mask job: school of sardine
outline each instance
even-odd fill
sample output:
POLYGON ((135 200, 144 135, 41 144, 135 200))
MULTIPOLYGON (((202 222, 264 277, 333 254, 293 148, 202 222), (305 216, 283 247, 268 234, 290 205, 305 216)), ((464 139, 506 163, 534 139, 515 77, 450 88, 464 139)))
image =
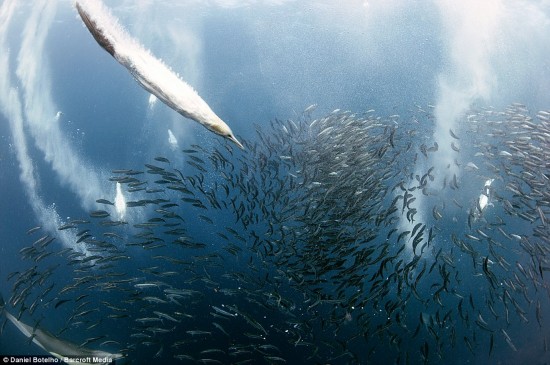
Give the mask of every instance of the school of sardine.
POLYGON ((154 360, 169 362, 223 364, 276 364, 301 362, 305 364, 434 363, 462 363, 483 357, 488 363, 506 353, 512 358, 529 345, 548 360, 546 333, 550 294, 548 283, 550 260, 550 110, 531 114, 524 105, 516 103, 501 111, 490 108, 471 109, 448 134, 448 147, 430 137, 434 127, 433 107, 417 107, 406 116, 378 117, 372 109, 362 115, 338 110, 313 120, 314 105, 295 120, 276 120, 257 130, 256 138, 244 142, 244 152, 216 142, 211 147, 193 145, 184 150, 185 163, 179 167, 160 155, 143 167, 114 170, 110 181, 121 184, 128 210, 145 219, 138 222, 119 220, 111 197, 97 197, 98 208, 85 217, 68 221, 58 229, 75 232, 75 248, 59 248, 55 234, 34 226, 27 232, 30 244, 19 251, 29 268, 9 275, 12 291, 5 308, 17 319, 43 327, 61 339, 77 341, 88 348, 121 353, 136 364, 154 360), (437 158, 444 146, 453 155, 447 164, 437 158), (521 335, 527 327, 534 337, 521 335), (53 315, 66 321, 47 321, 53 315))

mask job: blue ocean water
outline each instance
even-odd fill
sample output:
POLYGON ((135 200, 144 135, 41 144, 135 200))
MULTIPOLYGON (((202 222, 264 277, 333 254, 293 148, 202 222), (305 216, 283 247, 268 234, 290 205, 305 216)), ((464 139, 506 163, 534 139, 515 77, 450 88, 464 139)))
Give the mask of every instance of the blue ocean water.
MULTIPOLYGON (((207 2, 154 1, 150 2, 109 1, 105 3, 126 31, 192 85, 218 115, 228 123, 241 141, 258 142, 256 129, 269 133, 271 120, 300 119, 308 105, 318 104, 311 118, 321 118, 335 109, 361 114, 373 108, 376 116, 400 115, 396 129, 416 131, 408 136, 415 147, 437 141, 450 146, 448 129, 461 130, 460 120, 472 108, 494 107, 498 111, 515 102, 523 103, 532 113, 550 108, 550 76, 548 69, 550 9, 544 2, 437 2, 349 1, 344 3, 287 1, 235 2, 219 0, 207 2), (434 105, 433 119, 421 119, 418 106, 427 110, 434 105)), ((114 168, 142 170, 158 156, 166 156, 183 175, 196 173, 181 150, 198 144, 210 152, 226 143, 193 121, 184 118, 159 101, 150 104, 149 94, 108 53, 101 49, 84 26, 71 1, 36 1, 23 3, 5 0, 0 7, 1 87, 0 93, 1 239, 0 292, 6 301, 12 296, 14 283, 6 279, 11 272, 23 272, 35 264, 21 258, 19 251, 46 233, 59 234, 57 227, 102 208, 95 199, 115 200, 114 168), (33 226, 42 226, 42 234, 29 236, 25 232, 33 226), (168 140, 168 129, 177 137, 176 149, 168 140)), ((101 311, 92 313, 85 324, 70 324, 73 307, 53 305, 65 296, 50 296, 56 299, 38 310, 41 328, 62 328, 59 323, 69 323, 63 336, 79 343, 101 332, 129 347, 128 357, 139 363, 162 350, 157 358, 173 360, 180 349, 172 343, 184 340, 203 349, 239 347, 245 340, 257 344, 257 338, 227 336, 212 327, 212 305, 221 308, 224 301, 236 302, 267 329, 269 339, 258 342, 285 350, 275 354, 290 363, 385 363, 395 347, 384 331, 369 333, 364 328, 378 330, 378 317, 373 317, 371 327, 346 320, 344 309, 324 307, 312 314, 300 293, 279 283, 281 273, 266 260, 265 273, 268 294, 275 288, 298 309, 273 310, 273 299, 261 294, 249 298, 267 303, 264 309, 222 294, 223 287, 239 290, 224 274, 240 272, 255 278, 258 257, 226 254, 221 237, 197 216, 206 213, 197 207, 178 212, 186 221, 186 235, 205 245, 200 254, 228 255, 222 266, 197 264, 186 275, 186 288, 201 293, 189 306, 188 330, 208 328, 213 334, 205 337, 175 333, 154 336, 148 345, 135 346, 135 329, 104 318, 101 311), (294 333, 324 332, 325 328, 339 328, 333 339, 302 346, 294 333), (357 336, 364 337, 367 345, 351 341, 343 344, 337 340, 357 336), (313 346, 321 347, 321 359, 311 356, 313 346), (88 334, 83 328, 97 321, 98 326, 88 334), (344 349, 358 355, 360 361, 342 354, 344 349), (277 332, 287 326, 297 332, 277 332), (308 318, 309 328, 299 318, 308 318)), ((534 301, 525 307, 528 324, 517 321, 506 327, 518 351, 512 350, 499 330, 495 330, 494 348, 489 357, 489 337, 482 329, 456 334, 456 342, 444 341, 440 350, 457 363, 547 363, 550 356, 543 348, 548 326, 539 329, 534 301), (473 334, 476 354, 471 353, 463 338, 473 334)), ((163 247, 151 252, 129 246, 127 253, 132 259, 114 262, 114 270, 136 280, 151 277, 142 270, 174 270, 174 266, 151 258, 156 254, 183 260, 197 260, 195 253, 163 247)), ((462 305, 472 307, 472 315, 490 313, 485 303, 492 292, 489 282, 476 280, 468 256, 454 261, 461 293, 469 293, 462 305)), ((467 209, 459 209, 448 199, 444 209, 458 220, 437 221, 439 244, 444 254, 459 256, 450 238, 453 232, 467 232, 467 209)), ((0 354, 39 354, 44 352, 7 323, 0 339, 0 354)), ((395 355, 399 362, 422 363, 420 346, 430 342, 430 362, 437 362, 434 345, 423 331, 405 359, 395 355)), ((464 179, 456 198, 466 206, 482 192, 482 185, 464 179)), ((219 228, 237 226, 231 215, 209 209, 208 215, 219 228)), ((62 288, 73 271, 65 271, 66 258, 55 258, 62 268, 55 269, 51 280, 62 288)), ((505 252, 509 264, 530 262, 529 254, 510 246, 505 252)), ((121 307, 125 294, 105 290, 103 297, 93 299, 121 307)), ((507 231, 530 233, 524 221, 505 216, 507 231)), ((75 236, 56 239, 51 248, 78 247, 75 236)), ((215 170, 204 174, 210 188, 224 182, 215 170)), ((136 306, 131 316, 151 316, 154 305, 136 306)), ((394 337, 405 342, 416 328, 396 328, 394 337)), ((528 292, 541 300, 544 320, 549 307, 547 294, 528 292)), ((126 216, 135 225, 153 216, 151 212, 126 216)), ((412 313, 424 313, 421 306, 412 301, 403 308, 412 313)), ((507 182, 504 176, 494 182, 495 191, 505 191, 507 182)), ((412 165, 412 154, 394 167, 403 170, 412 165)), ((243 322, 241 327, 230 330, 245 333, 255 326, 243 322)), ((462 154, 467 155, 468 137, 461 135, 462 154)), ((135 231, 119 230, 127 244, 135 231)), ((422 287, 426 296, 434 294, 429 282, 422 287)), ((432 205, 423 212, 426 221, 431 221, 432 205)), ((451 298, 443 299, 446 309, 457 304, 451 298)), ((170 191, 166 197, 173 202, 181 197, 170 191)), ((494 177, 491 170, 477 173, 484 178, 494 177)), ((140 295, 160 296, 160 288, 140 295)), ((238 233, 247 238, 251 231, 239 227, 238 233)), ((494 322, 503 322, 503 306, 494 322)), ((38 318, 25 315, 21 319, 30 323, 38 318)), ((448 324, 440 333, 445 337, 451 331, 448 324)), ((460 162, 476 161, 473 153, 460 162)), ((396 285, 385 298, 395 298, 396 285)), ((95 226, 96 234, 108 229, 95 226)), ((420 323, 417 317, 406 323, 420 323)), ((405 139, 395 142, 405 147, 405 139)))

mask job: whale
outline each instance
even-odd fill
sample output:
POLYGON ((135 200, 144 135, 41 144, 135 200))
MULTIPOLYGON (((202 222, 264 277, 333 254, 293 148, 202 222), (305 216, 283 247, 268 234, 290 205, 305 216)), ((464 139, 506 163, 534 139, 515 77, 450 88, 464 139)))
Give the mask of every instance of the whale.
POLYGON ((45 330, 36 327, 32 327, 19 320, 5 309, 5 304, 2 297, 0 297, 0 310, 13 325, 25 336, 41 348, 53 356, 63 361, 68 357, 72 358, 76 356, 80 359, 78 364, 93 364, 93 358, 106 358, 112 360, 121 359, 125 355, 118 353, 113 353, 81 347, 76 344, 59 338, 45 330))
POLYGON ((235 143, 239 148, 244 149, 243 145, 237 140, 231 129, 219 116, 214 113, 210 107, 189 84, 184 81, 174 72, 160 60, 154 56, 126 32, 106 7, 99 1, 93 1, 90 5, 78 0, 75 4, 78 13, 84 24, 98 44, 117 61, 128 70, 133 77, 145 90, 154 95, 165 104, 186 118, 196 121, 210 131, 235 143))

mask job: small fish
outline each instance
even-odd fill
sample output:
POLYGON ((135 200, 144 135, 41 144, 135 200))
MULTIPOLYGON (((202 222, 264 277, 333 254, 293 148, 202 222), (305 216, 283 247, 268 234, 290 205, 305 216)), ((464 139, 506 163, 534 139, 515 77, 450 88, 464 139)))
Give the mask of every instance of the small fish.
POLYGON ((185 332, 193 336, 198 335, 211 335, 211 333, 210 331, 196 330, 188 330, 185 332))
POLYGON ((155 157, 154 160, 161 162, 167 163, 171 163, 170 162, 167 158, 159 156, 157 157, 155 157))
POLYGON ((56 308, 56 309, 63 304, 68 302, 72 300, 69 299, 61 299, 63 300, 59 300, 55 305, 54 308, 56 308))
POLYGON ((460 138, 456 136, 456 135, 451 128, 450 130, 449 128, 449 132, 452 138, 459 140, 460 138))
POLYGON ((30 229, 25 233, 28 235, 30 235, 35 232, 41 229, 43 227, 39 226, 35 226, 37 227, 34 227, 30 229))
POLYGON ((154 311, 152 312, 158 316, 158 317, 166 319, 173 322, 179 323, 180 321, 169 315, 165 313, 158 311, 154 311))
POLYGON ((105 199, 97 199, 96 202, 100 204, 113 205, 115 204, 110 201, 105 199))
POLYGON ((107 211, 101 210, 97 210, 95 211, 91 211, 89 215, 94 218, 104 218, 110 216, 110 215, 107 211))

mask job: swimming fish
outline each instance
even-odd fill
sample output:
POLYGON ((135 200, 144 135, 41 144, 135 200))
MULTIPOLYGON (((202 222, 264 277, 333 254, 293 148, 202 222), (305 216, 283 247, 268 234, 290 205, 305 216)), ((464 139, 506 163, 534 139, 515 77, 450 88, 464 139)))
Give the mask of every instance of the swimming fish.
MULTIPOLYGON (((433 163, 443 151, 430 150, 436 141, 416 141, 416 123, 395 124, 396 116, 380 117, 371 112, 359 114, 337 110, 311 122, 311 115, 300 115, 296 121, 277 119, 257 129, 256 138, 247 141, 247 153, 234 160, 232 149, 222 145, 207 149, 197 145, 186 146, 184 160, 195 164, 193 169, 179 170, 158 155, 140 171, 132 169, 113 170, 113 178, 134 214, 128 225, 115 226, 109 217, 67 221, 60 229, 71 231, 77 243, 95 249, 91 255, 46 244, 55 233, 26 236, 30 244, 19 252, 28 265, 7 277, 13 283, 10 301, 23 317, 69 316, 63 329, 86 345, 102 340, 100 329, 129 328, 115 335, 129 350, 119 351, 133 357, 132 349, 139 348, 139 357, 169 363, 173 358, 208 363, 275 363, 283 363, 288 353, 306 363, 366 363, 388 347, 396 350, 379 357, 387 362, 446 362, 458 355, 474 359, 502 349, 520 353, 526 345, 515 339, 509 328, 544 329, 547 307, 544 274, 550 270, 550 205, 548 196, 550 123, 533 125, 529 115, 520 116, 517 107, 503 113, 489 107, 461 121, 462 145, 468 146, 467 156, 456 173, 433 163), (118 263, 138 256, 137 273, 118 263), (131 195, 136 186, 145 189, 142 195, 131 195), (512 156, 498 154, 504 147, 512 156), (94 294, 102 298, 98 306, 94 294), (215 169, 219 174, 204 174, 215 169)), ((95 209, 94 216, 106 214, 95 209)))
POLYGON ((93 6, 87 6, 94 9, 95 15, 84 9, 80 2, 76 2, 76 8, 82 20, 98 44, 112 56, 131 73, 138 83, 146 90, 164 102, 168 106, 182 115, 199 123, 209 130, 234 142, 239 148, 244 149, 243 145, 237 140, 229 126, 211 110, 209 106, 192 87, 181 79, 161 61, 155 57, 127 34, 105 7, 99 2, 93 6))
MULTIPOLYGON (((90 360, 95 357, 100 358, 118 359, 124 356, 120 354, 111 353, 99 350, 94 350, 82 347, 78 345, 58 338, 44 330, 30 326, 24 323, 16 318, 4 308, 4 301, 0 296, 0 312, 4 313, 9 321, 11 321, 26 337, 31 338, 34 343, 52 355, 61 360, 68 356, 77 356, 90 359, 89 364, 94 363, 90 360)), ((82 364, 86 364, 84 361, 82 364)))

